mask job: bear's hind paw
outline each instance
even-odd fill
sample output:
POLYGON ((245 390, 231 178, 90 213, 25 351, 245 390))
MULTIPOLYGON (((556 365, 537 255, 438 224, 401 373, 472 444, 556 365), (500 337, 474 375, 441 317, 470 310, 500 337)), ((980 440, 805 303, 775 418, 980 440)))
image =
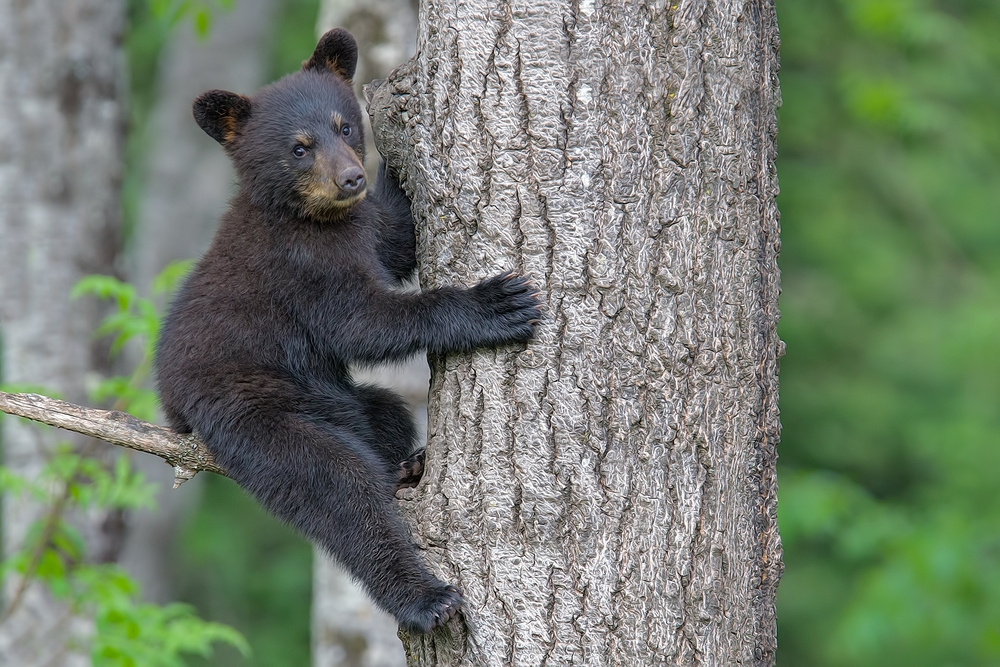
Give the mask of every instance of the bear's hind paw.
POLYGON ((425 453, 425 449, 420 449, 409 457, 398 464, 397 473, 397 481, 395 490, 406 488, 416 487, 422 477, 424 469, 425 453))

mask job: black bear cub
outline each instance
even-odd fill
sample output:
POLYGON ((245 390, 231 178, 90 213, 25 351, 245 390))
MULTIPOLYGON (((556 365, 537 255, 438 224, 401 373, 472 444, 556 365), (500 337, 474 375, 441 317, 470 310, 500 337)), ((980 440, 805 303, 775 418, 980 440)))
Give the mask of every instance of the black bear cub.
POLYGON ((211 245, 175 298, 161 331, 155 362, 160 401, 170 425, 179 432, 197 432, 229 475, 271 511, 326 548, 361 582, 375 601, 408 629, 427 632, 451 619, 463 602, 459 591, 435 578, 421 561, 395 505, 394 489, 419 480, 423 455, 415 451, 415 428, 403 399, 388 390, 354 383, 348 366, 403 359, 420 351, 457 352, 530 340, 541 314, 537 293, 525 278, 504 273, 468 289, 448 287, 413 294, 390 289, 415 270, 413 222, 407 197, 383 161, 373 190, 366 189, 362 116, 351 86, 358 48, 350 33, 337 29, 324 35, 303 68, 249 97, 218 90, 203 93, 194 103, 194 119, 223 146, 235 164, 240 186, 211 245))

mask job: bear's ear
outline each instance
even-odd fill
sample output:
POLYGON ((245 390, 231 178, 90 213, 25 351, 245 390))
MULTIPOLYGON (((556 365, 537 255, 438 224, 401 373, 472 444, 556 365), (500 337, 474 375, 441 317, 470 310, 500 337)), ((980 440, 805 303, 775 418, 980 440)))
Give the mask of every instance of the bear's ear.
POLYGON ((244 96, 221 90, 211 90, 199 96, 195 101, 193 107, 193 114, 198 125, 210 136, 221 144, 225 145, 234 139, 240 131, 251 113, 251 106, 250 99, 244 96))
POLYGON ((302 70, 310 70, 329 71, 342 77, 350 83, 355 73, 358 56, 358 48, 354 37, 347 31, 341 28, 335 28, 324 34, 319 41, 314 52, 309 60, 303 63, 302 70))

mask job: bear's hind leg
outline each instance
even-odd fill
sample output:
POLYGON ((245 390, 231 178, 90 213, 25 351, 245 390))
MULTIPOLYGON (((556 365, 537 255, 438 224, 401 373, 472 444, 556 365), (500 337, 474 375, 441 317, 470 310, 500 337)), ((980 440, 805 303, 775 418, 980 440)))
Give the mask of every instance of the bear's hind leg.
POLYGON ((272 512, 324 547, 361 583, 378 605, 393 615, 407 629, 427 632, 455 615, 463 602, 459 590, 438 580, 425 567, 398 512, 391 492, 395 480, 375 453, 350 430, 319 421, 310 415, 257 410, 228 421, 228 430, 204 433, 209 447, 228 474, 272 512))
POLYGON ((357 385, 355 389, 355 395, 361 407, 362 413, 370 428, 372 448, 389 467, 390 472, 396 477, 396 488, 415 487, 423 473, 424 456, 423 450, 415 451, 418 441, 415 424, 408 405, 402 397, 390 390, 372 385, 357 385))

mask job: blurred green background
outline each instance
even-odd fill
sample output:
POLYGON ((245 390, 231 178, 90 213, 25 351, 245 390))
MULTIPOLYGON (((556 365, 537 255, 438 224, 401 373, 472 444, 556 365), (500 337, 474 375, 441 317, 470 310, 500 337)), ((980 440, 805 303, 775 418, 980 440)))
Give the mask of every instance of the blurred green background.
POLYGON ((781 334, 789 349, 781 367, 780 525, 787 569, 779 590, 779 666, 927 666, 1000 664, 1000 279, 1000 3, 996 0, 777 0, 782 49, 779 163, 783 288, 781 334))
MULTIPOLYGON (((777 0, 782 49, 779 161, 783 286, 781 336, 788 344, 781 370, 780 520, 787 568, 779 592, 779 667, 1000 665, 1000 388, 1000 0, 777 0)), ((210 475, 200 510, 191 518, 177 549, 180 589, 204 616, 236 625, 253 644, 255 665, 307 664, 311 553, 307 545, 261 512, 225 479, 210 475)), ((142 128, 165 28, 147 15, 147 0, 131 0, 130 54, 133 128, 142 128)), ((294 0, 287 2, 275 27, 271 56, 274 76, 296 68, 313 39, 317 0, 294 0)), ((227 652, 211 661, 217 666, 247 663, 227 652)), ((126 211, 142 184, 129 181, 126 211)))

